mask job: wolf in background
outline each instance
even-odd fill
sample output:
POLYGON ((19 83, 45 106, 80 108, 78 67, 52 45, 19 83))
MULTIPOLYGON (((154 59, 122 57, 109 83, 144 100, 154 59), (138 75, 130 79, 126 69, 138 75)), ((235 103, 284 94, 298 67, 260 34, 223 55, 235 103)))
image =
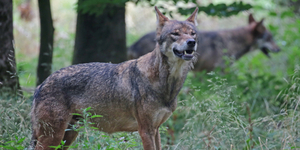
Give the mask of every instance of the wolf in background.
MULTIPOLYGON (((273 39, 272 35, 266 28, 263 24, 263 19, 257 23, 253 17, 250 13, 248 20, 249 24, 246 26, 228 30, 210 31, 197 31, 198 39, 198 46, 196 52, 198 56, 198 60, 195 65, 194 71, 204 71, 202 70, 211 71, 217 67, 225 68, 225 61, 223 57, 226 56, 235 60, 237 60, 249 52, 255 49, 260 49, 266 56, 270 57, 268 52, 279 52, 280 48, 276 44, 273 39)), ((127 50, 128 59, 132 59, 137 58, 151 51, 155 46, 155 32, 150 32, 144 36, 131 46, 127 50)))
POLYGON ((157 150, 161 149, 159 129, 160 125, 166 121, 175 109, 177 105, 176 98, 195 59, 195 53, 197 46, 196 22, 197 8, 189 18, 185 21, 170 20, 166 17, 155 7, 157 19, 156 41, 157 41, 155 49, 151 52, 137 59, 127 61, 119 64, 103 63, 90 63, 74 65, 58 70, 47 78, 35 91, 31 113, 32 129, 32 140, 29 149, 44 150, 50 149, 49 146, 56 146, 60 144, 61 140, 66 141, 65 146, 70 146, 79 133, 71 128, 80 118, 76 113, 82 114, 82 109, 91 107, 91 114, 101 115, 104 117, 91 119, 95 127, 102 131, 109 133, 124 131, 138 131, 141 137, 144 149, 147 150, 157 150))

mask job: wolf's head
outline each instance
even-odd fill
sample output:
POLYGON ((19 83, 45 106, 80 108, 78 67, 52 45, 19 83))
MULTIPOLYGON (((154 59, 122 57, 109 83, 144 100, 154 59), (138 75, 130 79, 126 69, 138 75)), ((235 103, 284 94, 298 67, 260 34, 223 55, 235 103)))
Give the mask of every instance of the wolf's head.
POLYGON ((264 19, 258 22, 255 21, 252 14, 250 14, 249 17, 249 24, 251 28, 252 33, 257 46, 266 56, 270 57, 269 54, 269 52, 279 52, 280 50, 280 49, 277 45, 273 39, 273 37, 270 31, 269 32, 263 24, 264 19))
POLYGON ((161 53, 168 57, 169 60, 173 60, 175 61, 179 59, 187 61, 192 60, 195 56, 194 52, 196 51, 197 47, 197 43, 196 24, 197 26, 196 18, 198 10, 198 8, 196 8, 194 12, 192 14, 188 19, 184 21, 170 20, 165 16, 155 7, 157 19, 156 41, 160 48, 161 53))

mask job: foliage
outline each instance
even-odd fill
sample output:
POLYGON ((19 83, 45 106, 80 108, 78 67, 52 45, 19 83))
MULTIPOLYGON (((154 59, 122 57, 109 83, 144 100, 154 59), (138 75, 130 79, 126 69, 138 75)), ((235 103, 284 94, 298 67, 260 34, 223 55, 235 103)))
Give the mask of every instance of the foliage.
MULTIPOLYGON (((166 3, 170 2, 174 4, 171 5, 177 5, 181 3, 189 4, 191 3, 195 5, 199 8, 199 12, 204 11, 208 16, 229 17, 235 15, 236 15, 240 12, 248 10, 252 8, 253 7, 249 4, 244 4, 242 1, 238 2, 234 2, 230 4, 221 3, 214 5, 216 4, 211 3, 207 6, 202 6, 198 4, 197 0, 167 0, 166 3)), ((173 11, 168 9, 168 7, 164 7, 162 3, 160 3, 156 0, 113 0, 115 1, 107 0, 103 1, 95 0, 84 0, 86 1, 82 1, 78 2, 77 6, 77 10, 83 12, 81 13, 86 13, 100 15, 103 11, 104 9, 110 5, 117 5, 124 6, 125 2, 130 1, 134 2, 136 4, 143 3, 147 3, 151 6, 153 6, 157 5, 160 10, 161 10, 163 14, 169 14, 172 18, 173 11)), ((191 14, 194 10, 195 8, 186 7, 180 6, 182 7, 178 7, 178 12, 182 15, 186 15, 191 14)))
MULTIPOLYGON (((102 1, 96 0, 79 0, 77 4, 77 10, 83 13, 89 13, 90 15, 94 14, 99 15, 103 13, 104 9, 110 5, 114 5, 125 6, 124 4, 129 0, 100 0, 102 1)), ((111 10, 112 12, 114 11, 112 10, 111 10)))
MULTIPOLYGON (((211 3, 207 6, 199 6, 196 2, 197 7, 199 8, 199 12, 203 11, 204 12, 208 15, 211 16, 225 17, 229 17, 235 15, 236 15, 240 12, 248 10, 252 8, 253 7, 249 4, 245 4, 241 1, 239 2, 234 2, 228 5, 224 4, 226 3, 215 4, 211 3)), ((191 14, 194 10, 194 8, 183 8, 179 7, 178 10, 180 14, 185 15, 191 14)))

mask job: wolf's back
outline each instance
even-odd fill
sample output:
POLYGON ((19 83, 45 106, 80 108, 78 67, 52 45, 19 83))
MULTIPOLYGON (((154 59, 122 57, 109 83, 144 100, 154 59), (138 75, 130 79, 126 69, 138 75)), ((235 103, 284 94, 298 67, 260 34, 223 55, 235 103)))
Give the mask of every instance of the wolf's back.
MULTIPOLYGON (((69 101, 75 100, 80 98, 84 93, 89 92, 86 90, 94 90, 89 88, 96 83, 102 83, 99 87, 99 89, 102 85, 108 87, 114 85, 109 85, 114 83, 110 77, 114 75, 113 71, 116 66, 117 65, 108 63, 88 63, 82 64, 74 65, 67 67, 61 69, 55 72, 51 75, 40 85, 37 88, 34 95, 35 103, 37 104, 41 101, 52 98, 63 100, 65 104, 69 104, 69 101)), ((96 90, 98 89, 93 89, 96 90)))
POLYGON ((142 37, 132 45, 128 48, 127 53, 127 58, 130 59, 136 59, 143 55, 152 51, 155 49, 156 42, 155 39, 156 33, 154 32, 150 32, 142 37))

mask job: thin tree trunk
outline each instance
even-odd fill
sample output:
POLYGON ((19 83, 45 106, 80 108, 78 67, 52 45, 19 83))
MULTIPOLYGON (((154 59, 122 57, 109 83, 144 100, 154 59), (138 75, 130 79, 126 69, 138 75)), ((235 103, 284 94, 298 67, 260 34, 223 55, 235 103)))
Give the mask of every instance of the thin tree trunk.
POLYGON ((17 74, 15 56, 14 48, 13 29, 12 0, 1 0, 0 3, 0 95, 8 94, 13 96, 17 94, 22 94, 17 74))
POLYGON ((40 36, 40 51, 38 64, 37 71, 37 86, 40 84, 51 74, 53 50, 53 38, 54 30, 51 12, 50 0, 38 0, 39 11, 40 17, 40 25, 41 29, 40 36))
MULTIPOLYGON (((126 60, 126 37, 125 14, 125 3, 121 5, 116 5, 108 4, 101 15, 96 15, 84 14, 80 11, 78 12, 77 21, 75 42, 75 46, 73 58, 73 64, 92 62, 109 62, 118 63, 126 60)), ((82 0, 78 0, 78 5, 82 4, 82 0)))

